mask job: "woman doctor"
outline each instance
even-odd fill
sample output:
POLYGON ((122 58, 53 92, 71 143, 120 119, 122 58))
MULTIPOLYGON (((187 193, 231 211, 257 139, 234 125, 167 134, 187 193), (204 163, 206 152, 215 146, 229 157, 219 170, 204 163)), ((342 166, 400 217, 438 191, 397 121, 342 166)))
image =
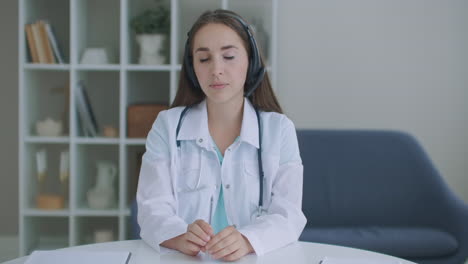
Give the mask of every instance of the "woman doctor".
POLYGON ((306 220, 301 210, 303 168, 299 152, 295 128, 292 122, 284 115, 271 87, 270 82, 250 28, 239 15, 227 10, 205 11, 192 26, 188 36, 177 95, 170 109, 159 114, 148 136, 140 174, 137 194, 138 210, 138 222, 141 228, 141 236, 144 241, 159 251, 161 246, 177 250, 188 255, 196 255, 201 251, 210 254, 213 258, 234 261, 249 253, 260 255, 284 246, 297 240, 305 225, 306 220))

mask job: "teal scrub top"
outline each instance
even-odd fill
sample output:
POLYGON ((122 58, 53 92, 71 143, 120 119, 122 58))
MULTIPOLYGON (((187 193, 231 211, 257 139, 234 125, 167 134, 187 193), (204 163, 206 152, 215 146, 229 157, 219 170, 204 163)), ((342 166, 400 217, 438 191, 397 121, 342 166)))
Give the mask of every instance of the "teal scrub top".
MULTIPOLYGON (((212 223, 211 224, 214 230, 215 235, 216 234, 225 228, 229 225, 228 223, 224 202, 223 192, 223 188, 222 183, 220 187, 220 192, 218 202, 213 216, 212 223)), ((223 157, 219 149, 216 144, 213 139, 213 141, 217 155, 221 165, 223 161, 223 157)), ((235 141, 237 141, 239 137, 237 137, 235 141)))

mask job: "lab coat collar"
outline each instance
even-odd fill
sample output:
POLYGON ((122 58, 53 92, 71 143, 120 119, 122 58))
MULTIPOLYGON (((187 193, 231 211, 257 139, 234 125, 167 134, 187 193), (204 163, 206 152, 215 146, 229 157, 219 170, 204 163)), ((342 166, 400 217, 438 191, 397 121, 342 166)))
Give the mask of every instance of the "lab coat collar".
MULTIPOLYGON (((206 99, 202 101, 202 102, 188 110, 182 122, 177 140, 195 140, 198 145, 208 149, 213 148, 211 137, 209 132, 206 99)), ((244 110, 241 131, 239 140, 248 143, 257 148, 259 148, 258 130, 258 123, 254 107, 248 99, 244 97, 244 110)))
POLYGON ((208 120, 207 113, 206 100, 204 100, 198 104, 193 106, 188 110, 183 118, 177 140, 195 140, 198 145, 209 149, 212 147, 210 135, 208 125, 208 120))

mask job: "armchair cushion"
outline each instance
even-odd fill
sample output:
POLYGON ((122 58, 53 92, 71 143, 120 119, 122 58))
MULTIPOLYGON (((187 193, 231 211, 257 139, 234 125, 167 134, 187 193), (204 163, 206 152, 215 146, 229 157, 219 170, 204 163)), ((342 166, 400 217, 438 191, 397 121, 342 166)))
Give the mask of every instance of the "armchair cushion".
POLYGON ((300 240, 339 245, 364 249, 407 258, 428 258, 441 257, 453 254, 458 250, 458 243, 455 237, 446 232, 432 228, 406 227, 385 227, 369 226, 367 227, 336 227, 306 228, 302 234, 300 240))

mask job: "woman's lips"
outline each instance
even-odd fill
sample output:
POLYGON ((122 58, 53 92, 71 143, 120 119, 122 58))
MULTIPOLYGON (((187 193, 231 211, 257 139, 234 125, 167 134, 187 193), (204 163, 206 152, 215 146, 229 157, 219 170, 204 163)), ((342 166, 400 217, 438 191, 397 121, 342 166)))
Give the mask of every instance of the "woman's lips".
POLYGON ((225 87, 226 86, 228 85, 226 84, 213 84, 209 85, 211 87, 209 88, 217 89, 221 89, 225 87))

